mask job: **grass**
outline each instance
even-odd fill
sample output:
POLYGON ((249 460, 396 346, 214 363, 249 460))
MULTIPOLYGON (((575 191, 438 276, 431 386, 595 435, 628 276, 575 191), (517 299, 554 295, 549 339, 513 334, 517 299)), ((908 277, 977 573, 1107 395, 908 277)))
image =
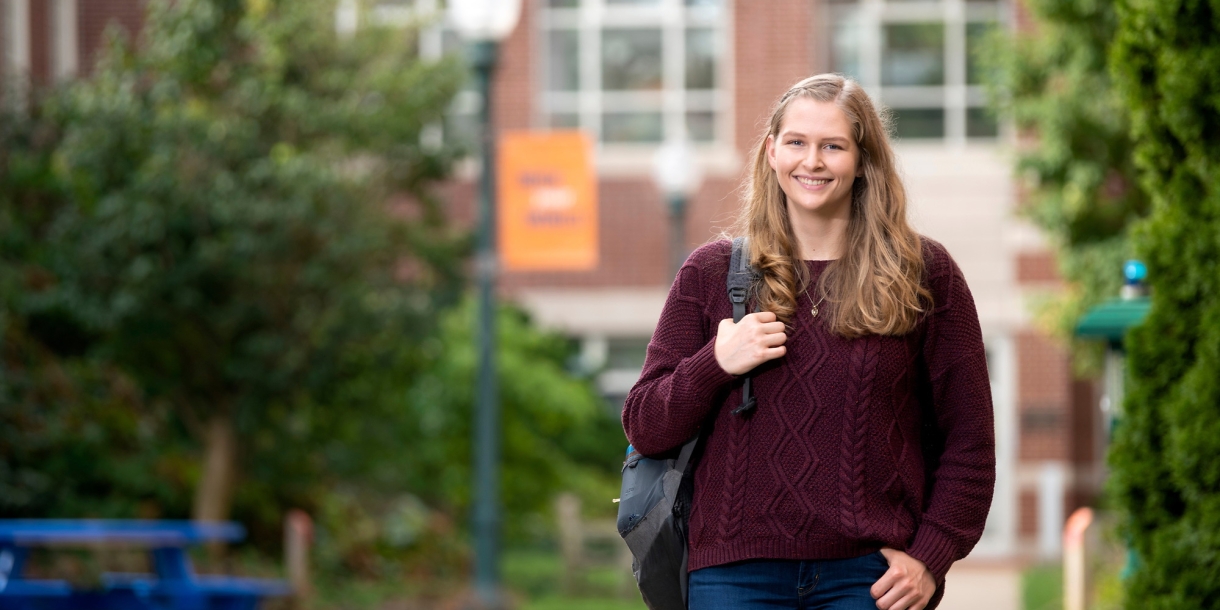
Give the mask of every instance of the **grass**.
POLYGON ((557 552, 542 550, 518 550, 506 552, 501 564, 504 585, 521 596, 520 610, 647 610, 631 582, 623 584, 623 579, 630 579, 630 575, 611 565, 601 565, 587 569, 575 583, 576 592, 571 594, 565 593, 562 586, 564 574, 561 556, 557 552))
POLYGON ((1063 592, 1063 567, 1059 564, 1042 564, 1027 569, 1022 575, 1022 597, 1024 610, 1062 610, 1063 592))

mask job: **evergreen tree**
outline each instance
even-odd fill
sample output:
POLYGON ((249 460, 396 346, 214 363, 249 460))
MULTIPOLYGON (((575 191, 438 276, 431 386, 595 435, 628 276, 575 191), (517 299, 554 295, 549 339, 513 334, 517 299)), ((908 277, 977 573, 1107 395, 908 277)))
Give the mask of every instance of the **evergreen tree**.
POLYGON ((1220 604, 1220 425, 1220 101, 1220 2, 1197 0, 1123 0, 1117 3, 1118 27, 1110 63, 1131 118, 1134 155, 1144 189, 1152 195, 1152 210, 1133 234, 1137 251, 1148 264, 1152 307, 1145 322, 1128 333, 1129 361, 1128 393, 1112 450, 1113 481, 1123 512, 1127 539, 1139 558, 1127 586, 1126 607, 1144 610, 1215 608, 1220 604))

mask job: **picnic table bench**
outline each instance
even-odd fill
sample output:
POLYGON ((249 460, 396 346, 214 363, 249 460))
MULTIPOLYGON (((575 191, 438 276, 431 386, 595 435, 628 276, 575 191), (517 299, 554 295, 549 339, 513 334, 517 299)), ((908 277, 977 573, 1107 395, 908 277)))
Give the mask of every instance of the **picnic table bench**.
POLYGON ((0 520, 0 610, 254 610, 263 598, 292 594, 289 585, 280 580, 201 575, 195 574, 187 549, 191 546, 209 542, 234 542, 246 537, 242 525, 229 522, 206 523, 185 521, 121 520, 0 520), (79 588, 64 580, 26 578, 24 567, 33 547, 133 547, 146 549, 153 572, 149 574, 103 573, 98 587, 79 588))

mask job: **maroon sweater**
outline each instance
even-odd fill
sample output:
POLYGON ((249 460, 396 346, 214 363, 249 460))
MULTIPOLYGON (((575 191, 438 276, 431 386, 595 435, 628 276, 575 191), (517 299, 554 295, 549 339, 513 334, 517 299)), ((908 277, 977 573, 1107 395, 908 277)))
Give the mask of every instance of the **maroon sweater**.
MULTIPOLYGON (((733 317, 725 285, 731 247, 725 240, 696 249, 679 271, 649 346, 642 376, 627 397, 622 418, 628 441, 646 456, 676 448, 705 426, 704 450, 695 472, 694 499, 689 522, 690 570, 748 559, 834 559, 861 556, 885 546, 903 550, 924 563, 940 583, 953 562, 965 556, 981 536, 992 496, 995 477, 993 415, 984 348, 974 302, 961 272, 942 245, 924 238, 925 284, 933 294, 933 305, 915 331, 903 336, 870 336, 848 340, 828 332, 823 316, 812 318, 810 297, 801 296, 786 344, 788 354, 753 370, 757 410, 747 418, 730 412, 741 403, 741 380, 720 369, 713 351, 719 320, 733 317)), ((814 280, 827 268, 828 261, 806 261, 814 280)))

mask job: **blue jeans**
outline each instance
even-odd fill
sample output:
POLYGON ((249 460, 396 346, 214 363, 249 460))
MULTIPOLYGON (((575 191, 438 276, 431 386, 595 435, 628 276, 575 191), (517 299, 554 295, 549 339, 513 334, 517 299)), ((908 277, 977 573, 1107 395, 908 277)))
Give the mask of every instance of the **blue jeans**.
POLYGON ((777 609, 800 610, 876 610, 876 603, 870 594, 870 589, 888 569, 888 562, 879 551, 858 558, 839 560, 805 561, 773 560, 755 560, 705 568, 691 572, 689 576, 689 610, 730 610, 777 609))

